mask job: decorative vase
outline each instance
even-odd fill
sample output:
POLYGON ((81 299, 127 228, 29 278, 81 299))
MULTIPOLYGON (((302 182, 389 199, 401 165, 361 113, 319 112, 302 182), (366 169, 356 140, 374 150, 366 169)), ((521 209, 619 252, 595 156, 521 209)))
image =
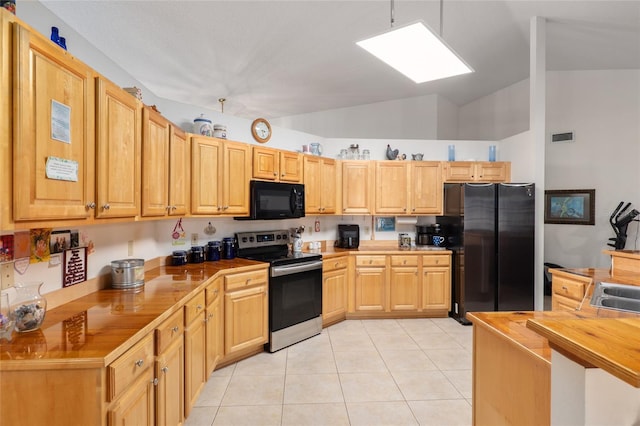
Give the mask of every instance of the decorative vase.
POLYGON ((28 332, 36 330, 40 327, 45 317, 47 301, 40 293, 40 289, 44 282, 27 282, 25 283, 16 283, 15 288, 17 295, 15 300, 11 305, 11 314, 15 323, 15 330, 19 332, 28 332))

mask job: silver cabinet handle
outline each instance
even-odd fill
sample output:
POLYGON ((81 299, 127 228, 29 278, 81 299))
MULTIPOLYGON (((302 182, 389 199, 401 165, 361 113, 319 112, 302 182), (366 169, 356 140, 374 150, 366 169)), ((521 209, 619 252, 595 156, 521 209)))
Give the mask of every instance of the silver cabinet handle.
POLYGON ((167 373, 169 369, 167 366, 163 367, 161 370, 164 374, 168 374, 167 373))
POLYGON ((95 202, 91 202, 87 204, 86 203, 86 208, 89 209, 95 209, 96 205, 96 203, 95 202))
POLYGON ((177 333, 179 331, 179 327, 178 326, 174 326, 172 329, 173 334, 174 333, 177 333))
POLYGON ((154 378, 151 382, 154 386, 157 386, 159 381, 158 378, 154 378))
POLYGON ((138 367, 142 367, 144 364, 144 360, 142 359, 140 359, 136 361, 135 364, 138 367))
POLYGON ((108 210, 110 209, 110 205, 109 204, 105 204, 104 206, 103 204, 103 210, 108 210))

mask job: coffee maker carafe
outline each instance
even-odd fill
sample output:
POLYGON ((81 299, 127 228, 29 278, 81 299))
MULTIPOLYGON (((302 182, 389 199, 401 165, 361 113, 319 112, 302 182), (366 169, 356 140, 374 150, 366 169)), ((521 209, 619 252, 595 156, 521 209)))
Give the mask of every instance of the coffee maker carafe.
POLYGON ((338 225, 338 239, 335 243, 335 246, 340 248, 353 249, 358 248, 359 244, 359 225, 338 225))

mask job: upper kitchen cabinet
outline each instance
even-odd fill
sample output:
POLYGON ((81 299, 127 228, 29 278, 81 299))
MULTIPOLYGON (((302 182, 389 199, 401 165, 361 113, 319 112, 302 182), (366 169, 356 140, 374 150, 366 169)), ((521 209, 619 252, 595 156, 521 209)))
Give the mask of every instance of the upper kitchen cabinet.
POLYGON ((417 161, 377 161, 375 165, 376 174, 375 197, 375 214, 411 215, 420 214, 440 214, 442 210, 442 170, 440 162, 417 161))
POLYGON ((140 215, 141 183, 141 133, 142 103, 136 98, 103 77, 98 77, 97 82, 97 137, 96 150, 97 154, 96 169, 96 210, 95 214, 97 218, 134 217, 140 215))
POLYGON ((258 146, 252 146, 253 170, 253 178, 257 179, 296 183, 302 183, 302 166, 303 168, 302 154, 295 152, 286 151, 258 146))
POLYGON ((304 155, 304 162, 305 207, 305 214, 336 214, 337 195, 336 160, 316 156, 304 155))
POLYGON ((342 214, 372 214, 373 208, 373 203, 374 185, 375 179, 373 162, 369 161, 343 161, 341 169, 342 173, 342 214))
POLYGON ((249 214, 249 182, 251 175, 251 145, 203 136, 191 135, 192 158, 191 167, 191 213, 202 215, 226 215, 241 216, 249 214))
POLYGON ((184 215, 188 213, 188 202, 190 189, 189 174, 191 155, 188 139, 183 131, 171 123, 151 107, 144 107, 143 112, 142 162, 142 216, 153 216, 184 215))
POLYGON ((443 171, 443 176, 444 182, 509 182, 510 178, 511 166, 509 162, 484 162, 461 161, 457 162, 444 162, 443 171))
POLYGON ((12 137, 13 103, 12 54, 13 50, 12 43, 12 23, 18 18, 6 10, 0 10, 0 93, 3 93, 0 97, 0 230, 13 229, 12 214, 12 206, 13 178, 12 171, 13 167, 12 150, 13 141, 12 137))
MULTIPOLYGON (((14 21, 13 26, 13 140, 13 221, 29 221, 67 219, 86 219, 92 217, 90 207, 94 201, 94 128, 95 98, 94 75, 93 70, 46 38, 14 21)), ((8 68, 5 55, 8 22, 3 17, 3 72, 8 68)), ((5 136, 11 132, 3 127, 2 131, 5 136)), ((2 94, 10 92, 4 86, 2 94)), ((3 75, 3 85, 7 83, 3 75)), ((3 105, 6 101, 3 94, 3 105)))

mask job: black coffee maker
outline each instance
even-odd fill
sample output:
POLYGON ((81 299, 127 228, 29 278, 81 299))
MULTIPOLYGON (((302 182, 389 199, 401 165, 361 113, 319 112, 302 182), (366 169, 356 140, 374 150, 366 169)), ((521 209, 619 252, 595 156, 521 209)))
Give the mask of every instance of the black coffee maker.
POLYGON ((353 249, 358 248, 359 244, 359 239, 360 235, 359 230, 359 225, 344 225, 340 224, 342 225, 338 225, 338 239, 335 243, 336 247, 348 249, 353 249))

